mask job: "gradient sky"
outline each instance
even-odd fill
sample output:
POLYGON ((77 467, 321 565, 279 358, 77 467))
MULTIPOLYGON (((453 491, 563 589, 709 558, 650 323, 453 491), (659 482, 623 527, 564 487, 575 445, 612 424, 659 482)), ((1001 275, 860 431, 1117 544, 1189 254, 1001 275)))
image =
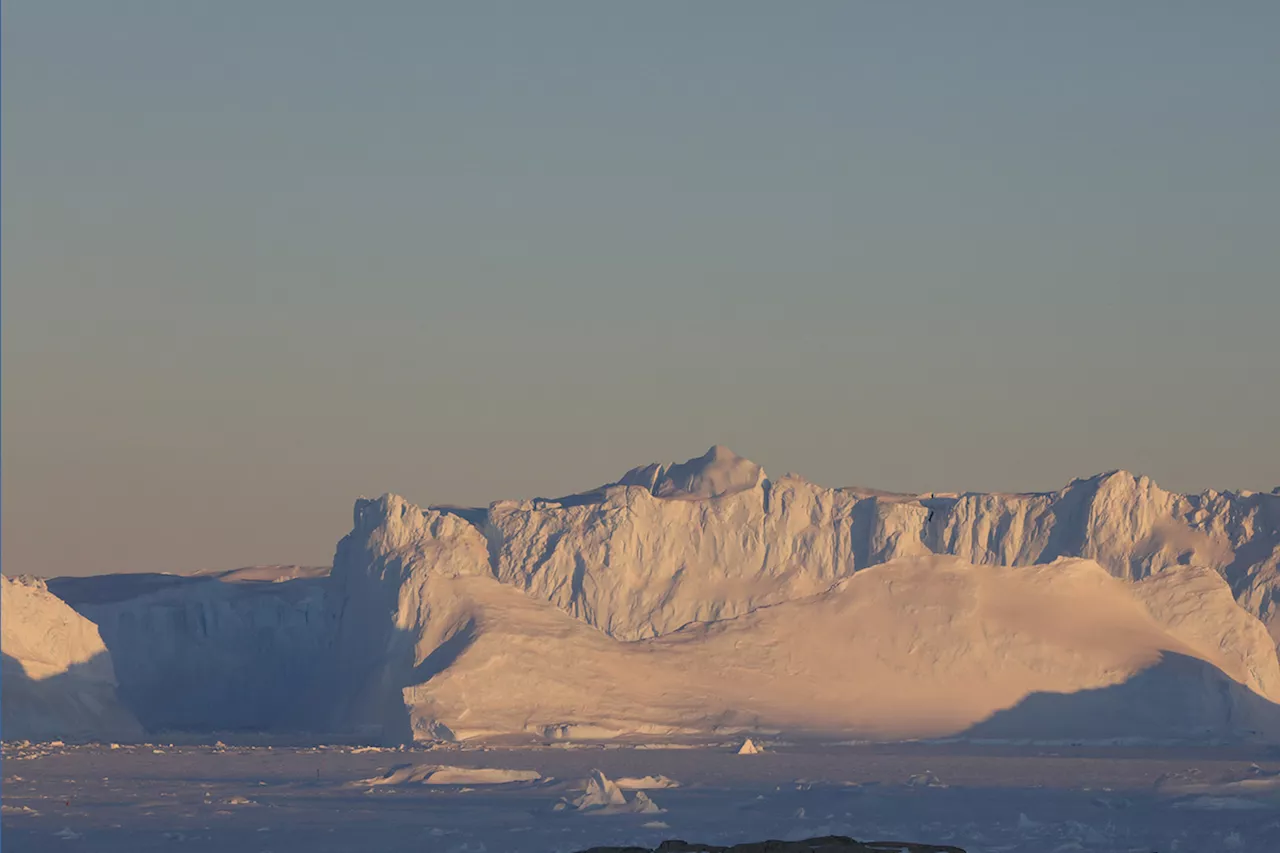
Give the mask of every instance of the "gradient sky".
POLYGON ((357 496, 396 491, 418 502, 477 503, 590 488, 643 461, 683 459, 723 442, 778 475, 792 470, 820 483, 911 490, 1039 490, 1118 466, 1149 474, 1169 489, 1272 489, 1280 474, 1280 2, 1188 2, 422 3, 7 0, 3 9, 3 570, 47 574, 200 569, 272 562, 328 563, 357 496))

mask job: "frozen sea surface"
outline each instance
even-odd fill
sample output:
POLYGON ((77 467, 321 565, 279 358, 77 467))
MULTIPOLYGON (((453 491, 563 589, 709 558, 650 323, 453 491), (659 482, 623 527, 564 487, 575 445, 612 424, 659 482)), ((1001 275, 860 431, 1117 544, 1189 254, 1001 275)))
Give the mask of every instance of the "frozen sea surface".
POLYGON ((655 844, 668 837, 722 843, 843 833, 862 840, 897 839, 958 845, 973 853, 1280 851, 1280 756, 1259 747, 1110 747, 947 744, 843 745, 765 743, 761 755, 737 755, 737 742, 692 747, 576 746, 376 749, 344 747, 4 744, 3 843, 5 851, 234 851, 240 853, 399 851, 554 853, 610 843, 655 844), (624 804, 575 808, 594 769, 621 783, 624 804))

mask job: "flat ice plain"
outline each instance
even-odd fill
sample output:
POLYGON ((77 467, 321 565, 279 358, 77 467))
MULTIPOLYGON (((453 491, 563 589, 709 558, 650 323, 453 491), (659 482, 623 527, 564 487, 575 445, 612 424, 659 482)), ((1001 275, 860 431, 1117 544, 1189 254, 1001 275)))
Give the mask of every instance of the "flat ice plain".
POLYGON ((952 742, 881 744, 786 743, 763 740, 761 755, 738 755, 739 741, 694 744, 498 746, 419 745, 404 747, 167 744, 4 744, 3 843, 6 851, 235 851, 241 853, 380 851, 440 851, 444 853, 567 853, 602 844, 656 844, 669 837, 725 844, 769 838, 796 839, 828 834, 958 845, 970 853, 1068 853, 1072 851, 1155 853, 1280 850, 1280 752, 1263 746, 1080 745, 952 742), (622 804, 583 803, 588 779, 597 769, 620 789, 622 804))

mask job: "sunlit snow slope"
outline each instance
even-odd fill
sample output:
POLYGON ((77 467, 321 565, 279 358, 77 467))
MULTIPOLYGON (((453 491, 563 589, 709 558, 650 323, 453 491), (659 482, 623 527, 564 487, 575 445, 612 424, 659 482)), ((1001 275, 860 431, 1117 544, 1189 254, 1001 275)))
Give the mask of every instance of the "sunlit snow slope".
POLYGON ((101 639, 96 626, 48 592, 43 580, 5 577, 0 580, 0 644, 3 650, 3 734, 6 739, 109 734, 125 737, 141 734, 139 724, 118 700, 111 657, 101 639))

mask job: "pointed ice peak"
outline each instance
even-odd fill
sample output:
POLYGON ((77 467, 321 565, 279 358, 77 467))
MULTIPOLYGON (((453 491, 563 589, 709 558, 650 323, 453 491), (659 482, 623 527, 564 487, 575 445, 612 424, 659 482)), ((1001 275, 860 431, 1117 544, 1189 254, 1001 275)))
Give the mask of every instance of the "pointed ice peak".
POLYGON ((1148 475, 1123 469, 1117 469, 1101 475, 1097 478, 1101 489, 1122 493, 1144 493, 1150 496, 1159 496, 1167 493, 1148 475))
MULTIPOLYGON (((484 540, 473 514, 430 508, 425 510, 397 494, 387 493, 378 498, 361 498, 356 501, 353 512, 353 529, 339 544, 332 574, 341 576, 348 561, 343 555, 348 547, 356 549, 357 563, 369 553, 389 554, 397 550, 410 548, 422 541, 461 538, 470 542, 463 549, 473 549, 477 543, 483 544, 484 540)), ((463 571, 455 566, 449 571, 463 571)))
POLYGON ((1117 479, 1126 479, 1135 480, 1139 478, 1132 473, 1124 469, 1113 469, 1105 471, 1089 476, 1077 478, 1071 482, 1090 483, 1098 483, 1098 484, 1117 479))
POLYGON ((747 738, 738 751, 738 755, 754 755, 759 754, 764 751, 758 747, 750 738, 747 738))
MULTIPOLYGON (((697 457, 697 461, 710 460, 739 460, 744 459, 731 449, 722 445, 717 444, 710 447, 701 457, 697 457)), ((688 460, 691 462, 696 460, 688 460)))
POLYGON ((571 803, 578 809, 583 810, 595 808, 625 806, 626 802, 624 795, 616 783, 606 777, 602 771, 595 769, 587 779, 583 793, 571 803))
POLYGON ((616 485, 631 486, 640 486, 652 492, 658 480, 664 473, 668 466, 656 462, 636 467, 628 471, 617 481, 616 485))
POLYGON ((1135 473, 1125 469, 1113 469, 1085 477, 1077 477, 1067 484, 1062 491, 1066 491, 1076 486, 1091 486, 1097 489, 1122 487, 1126 488, 1134 484, 1144 487, 1153 483, 1144 475, 1135 473))
POLYGON ((714 498, 749 490, 758 487, 766 477, 762 467, 721 445, 714 445, 704 454, 681 463, 662 465, 656 463, 631 469, 617 483, 621 485, 642 486, 660 498, 693 500, 714 498))
POLYGON ((394 524, 413 511, 422 512, 418 508, 401 496, 393 493, 384 493, 381 497, 375 498, 362 497, 356 500, 353 509, 353 528, 357 530, 370 530, 380 525, 389 523, 394 524))

